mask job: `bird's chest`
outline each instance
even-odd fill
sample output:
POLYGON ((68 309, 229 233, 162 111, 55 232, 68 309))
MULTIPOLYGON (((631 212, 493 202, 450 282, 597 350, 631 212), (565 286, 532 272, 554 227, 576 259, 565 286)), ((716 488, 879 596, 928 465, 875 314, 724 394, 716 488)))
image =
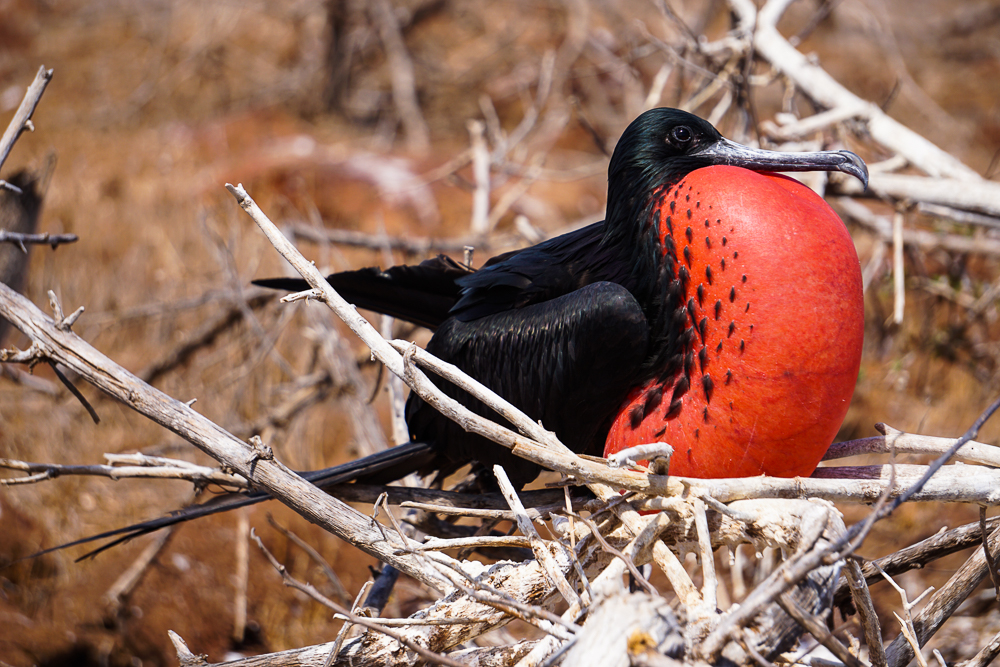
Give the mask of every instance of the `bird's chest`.
POLYGON ((637 444, 662 441, 675 447, 670 474, 701 477, 731 477, 764 474, 787 476, 810 474, 834 437, 846 411, 858 372, 863 334, 863 310, 859 264, 851 239, 839 218, 817 195, 791 179, 727 167, 697 169, 664 195, 659 210, 661 242, 676 277, 671 286, 678 308, 670 321, 680 345, 668 374, 633 389, 617 417, 607 439, 606 454, 637 444))

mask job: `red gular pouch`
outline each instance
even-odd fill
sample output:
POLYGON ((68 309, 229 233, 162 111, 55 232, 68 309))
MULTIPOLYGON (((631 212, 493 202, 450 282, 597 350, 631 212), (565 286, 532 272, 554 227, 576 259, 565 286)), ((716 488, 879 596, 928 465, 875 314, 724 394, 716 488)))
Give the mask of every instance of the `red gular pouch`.
POLYGON ((686 327, 694 329, 680 371, 632 390, 605 440, 605 457, 633 445, 663 441, 675 447, 669 473, 680 477, 722 478, 764 475, 787 477, 811 475, 833 440, 847 412, 860 367, 864 325, 862 283, 859 261, 849 232, 835 212, 812 190, 789 177, 726 166, 713 166, 692 171, 664 197, 660 235, 666 253, 672 247, 678 272, 684 266, 689 277, 685 285, 686 327))

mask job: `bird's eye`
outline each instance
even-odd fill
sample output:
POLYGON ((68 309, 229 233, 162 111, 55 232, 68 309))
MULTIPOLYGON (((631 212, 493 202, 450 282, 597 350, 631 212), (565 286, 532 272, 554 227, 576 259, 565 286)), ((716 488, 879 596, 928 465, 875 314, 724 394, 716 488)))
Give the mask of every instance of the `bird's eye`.
POLYGON ((685 126, 679 126, 672 129, 670 136, 671 141, 676 145, 682 145, 688 143, 692 138, 693 134, 689 127, 685 126))

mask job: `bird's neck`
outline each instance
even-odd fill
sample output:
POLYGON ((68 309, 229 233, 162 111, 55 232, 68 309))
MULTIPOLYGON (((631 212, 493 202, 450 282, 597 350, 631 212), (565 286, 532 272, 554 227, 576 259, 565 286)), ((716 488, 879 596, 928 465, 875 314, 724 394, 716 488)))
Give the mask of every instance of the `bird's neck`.
POLYGON ((608 199, 604 237, 601 246, 625 266, 631 266, 628 287, 643 307, 648 318, 651 314, 647 308, 655 306, 665 256, 660 229, 664 207, 668 195, 684 175, 670 170, 653 170, 645 162, 643 166, 635 165, 612 170, 609 175, 608 199))
POLYGON ((621 189, 628 192, 645 192, 646 196, 621 197, 609 202, 605 236, 602 243, 610 252, 617 254, 622 265, 631 267, 625 284, 643 309, 649 325, 650 337, 649 359, 646 365, 648 377, 676 374, 683 358, 688 327, 679 326, 673 321, 685 302, 686 287, 681 264, 677 260, 677 253, 670 229, 674 213, 670 205, 674 201, 673 192, 682 175, 670 174, 646 183, 621 189))

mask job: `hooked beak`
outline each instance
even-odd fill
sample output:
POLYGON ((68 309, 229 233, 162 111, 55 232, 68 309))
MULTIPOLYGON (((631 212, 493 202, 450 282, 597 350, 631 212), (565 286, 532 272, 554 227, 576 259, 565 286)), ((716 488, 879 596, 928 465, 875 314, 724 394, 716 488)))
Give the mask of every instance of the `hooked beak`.
POLYGON ((795 171, 839 171, 858 178, 866 190, 868 183, 868 170, 863 160, 852 152, 846 150, 792 153, 750 148, 724 138, 691 155, 692 157, 707 158, 714 164, 737 166, 756 171, 790 172, 795 171))

